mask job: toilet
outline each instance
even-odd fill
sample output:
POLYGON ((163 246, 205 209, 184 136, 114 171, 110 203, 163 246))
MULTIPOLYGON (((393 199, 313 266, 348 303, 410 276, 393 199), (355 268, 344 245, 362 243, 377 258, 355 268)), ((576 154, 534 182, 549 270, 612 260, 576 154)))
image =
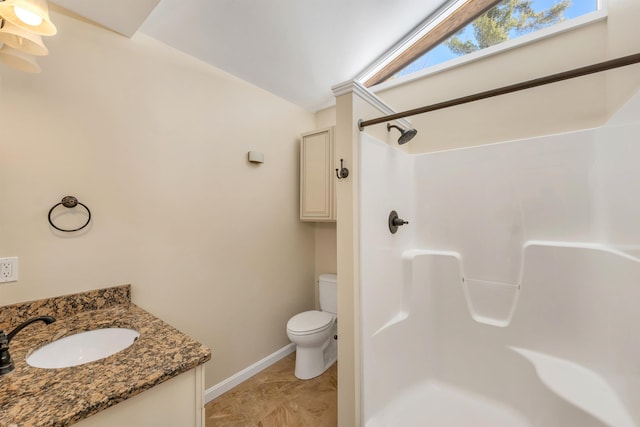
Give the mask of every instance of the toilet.
POLYGON ((319 279, 319 294, 321 311, 313 310, 297 314, 290 319, 287 324, 287 336, 296 346, 295 376, 300 379, 309 379, 319 376, 329 368, 337 359, 337 278, 335 274, 320 274, 319 279))

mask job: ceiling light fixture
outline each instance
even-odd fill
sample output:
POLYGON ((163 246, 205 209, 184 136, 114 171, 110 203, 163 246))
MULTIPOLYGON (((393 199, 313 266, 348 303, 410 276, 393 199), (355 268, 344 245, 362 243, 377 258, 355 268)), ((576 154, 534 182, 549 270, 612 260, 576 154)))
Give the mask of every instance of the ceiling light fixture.
POLYGON ((0 16, 15 25, 39 35, 48 36, 55 35, 58 31, 49 18, 48 5, 46 0, 5 0, 0 3, 0 16))
POLYGON ((47 0, 0 0, 0 42, 2 46, 0 50, 0 62, 22 71, 37 73, 41 71, 35 59, 31 55, 43 56, 48 54, 48 50, 42 41, 41 36, 49 36, 57 34, 57 29, 50 20, 47 0))
POLYGON ((20 50, 12 48, 5 44, 0 49, 0 62, 10 66, 16 70, 32 73, 39 73, 41 70, 34 57, 20 50))
POLYGON ((6 20, 0 29, 0 43, 3 43, 15 49, 19 49, 29 54, 37 56, 43 56, 48 54, 48 50, 44 44, 40 35, 34 34, 17 26, 14 25, 7 21, 6 20))
POLYGON ((30 11, 16 6, 14 10, 16 17, 26 24, 30 26, 38 26, 42 23, 43 19, 42 17, 30 11))

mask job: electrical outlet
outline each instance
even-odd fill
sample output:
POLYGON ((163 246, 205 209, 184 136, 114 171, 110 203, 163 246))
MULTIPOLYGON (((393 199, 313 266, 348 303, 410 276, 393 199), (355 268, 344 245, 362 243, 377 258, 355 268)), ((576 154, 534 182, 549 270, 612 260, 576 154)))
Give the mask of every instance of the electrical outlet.
POLYGON ((16 282, 18 279, 18 257, 10 257, 8 258, 0 258, 0 283, 11 282, 16 282))

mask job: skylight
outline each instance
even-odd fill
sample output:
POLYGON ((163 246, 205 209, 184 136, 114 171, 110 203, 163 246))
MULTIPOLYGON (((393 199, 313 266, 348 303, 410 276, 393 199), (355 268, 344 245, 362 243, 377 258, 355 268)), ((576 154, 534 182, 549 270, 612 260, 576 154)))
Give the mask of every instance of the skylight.
POLYGON ((449 2, 437 13, 426 21, 422 26, 362 75, 360 80, 367 88, 389 80, 419 72, 428 68, 499 44, 562 23, 598 10, 599 0, 460 0, 449 2))

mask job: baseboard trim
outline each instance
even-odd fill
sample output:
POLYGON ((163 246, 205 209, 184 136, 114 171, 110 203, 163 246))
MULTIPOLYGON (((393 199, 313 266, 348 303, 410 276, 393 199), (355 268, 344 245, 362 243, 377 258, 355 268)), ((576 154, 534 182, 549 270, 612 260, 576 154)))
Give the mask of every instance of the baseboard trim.
POLYGON ((290 343, 290 344, 280 349, 257 362, 206 390, 205 391, 205 403, 208 403, 219 396, 275 363, 287 356, 295 351, 296 347, 295 343, 290 343))

